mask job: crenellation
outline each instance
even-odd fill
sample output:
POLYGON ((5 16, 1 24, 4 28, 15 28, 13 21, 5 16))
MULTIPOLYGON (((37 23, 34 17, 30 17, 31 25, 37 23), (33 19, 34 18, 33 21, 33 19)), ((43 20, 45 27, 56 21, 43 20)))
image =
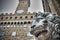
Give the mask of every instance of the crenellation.
POLYGON ((4 13, 0 13, 0 17, 2 15, 4 15, 4 13))
POLYGON ((5 13, 5 15, 9 15, 9 13, 5 13))
POLYGON ((3 16, 12 15, 12 13, 0 13, 0 16, 3 16))

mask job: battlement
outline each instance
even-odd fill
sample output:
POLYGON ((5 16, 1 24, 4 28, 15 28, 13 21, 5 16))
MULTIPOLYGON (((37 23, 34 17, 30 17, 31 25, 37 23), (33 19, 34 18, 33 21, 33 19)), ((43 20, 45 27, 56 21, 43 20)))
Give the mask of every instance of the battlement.
POLYGON ((0 13, 0 16, 7 15, 14 15, 11 13, 0 13))
POLYGON ((27 14, 32 15, 33 15, 37 12, 30 13, 32 12, 27 12, 26 14, 22 13, 0 13, 0 16, 4 16, 7 15, 5 16, 10 15, 29 15, 27 14))

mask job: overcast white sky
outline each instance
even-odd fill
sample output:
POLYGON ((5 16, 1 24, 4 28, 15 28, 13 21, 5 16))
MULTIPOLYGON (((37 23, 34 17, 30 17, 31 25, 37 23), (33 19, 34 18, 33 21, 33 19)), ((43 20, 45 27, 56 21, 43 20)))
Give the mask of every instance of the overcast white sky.
MULTIPOLYGON (((0 13, 12 13, 10 12, 14 13, 18 4, 18 0, 0 0, 0 13)), ((43 8, 42 1, 40 0, 30 0, 31 2, 30 6, 28 10, 30 12, 35 12, 33 11, 38 12, 40 11, 43 12, 43 8)))
POLYGON ((33 11, 38 12, 40 11, 43 12, 43 9, 42 0, 30 0, 31 2, 29 10, 31 12, 35 12, 33 11))

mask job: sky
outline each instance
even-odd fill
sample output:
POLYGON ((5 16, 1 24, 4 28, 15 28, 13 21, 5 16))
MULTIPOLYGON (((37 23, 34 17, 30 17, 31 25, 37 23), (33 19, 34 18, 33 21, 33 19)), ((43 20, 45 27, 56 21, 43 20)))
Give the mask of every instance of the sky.
POLYGON ((33 12, 40 12, 38 11, 44 12, 43 9, 42 0, 30 0, 31 2, 30 7, 28 11, 33 12))
MULTIPOLYGON (((16 9, 19 2, 19 0, 0 0, 0 13, 14 13, 16 9)), ((29 9, 28 7, 28 12, 32 12, 30 13, 35 12, 40 12, 38 11, 44 12, 42 2, 42 0, 30 0, 30 4, 31 2, 29 9)))

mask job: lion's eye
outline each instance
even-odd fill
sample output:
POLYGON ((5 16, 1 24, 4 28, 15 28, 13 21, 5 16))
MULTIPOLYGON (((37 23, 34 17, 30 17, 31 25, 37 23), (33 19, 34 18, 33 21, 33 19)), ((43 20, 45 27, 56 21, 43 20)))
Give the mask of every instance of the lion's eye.
POLYGON ((42 19, 44 18, 39 18, 42 19))
POLYGON ((49 22, 46 20, 42 22, 47 23, 49 22))

